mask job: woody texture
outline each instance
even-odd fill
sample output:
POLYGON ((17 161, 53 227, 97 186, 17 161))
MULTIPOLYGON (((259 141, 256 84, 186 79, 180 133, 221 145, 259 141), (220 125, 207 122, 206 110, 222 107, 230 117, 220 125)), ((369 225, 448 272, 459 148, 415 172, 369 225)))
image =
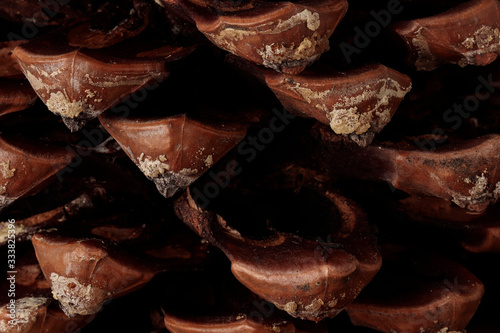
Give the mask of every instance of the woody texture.
POLYGON ((0 266, 0 332, 5 333, 225 333, 328 333, 499 333, 500 282, 500 0, 0 0, 0 266))

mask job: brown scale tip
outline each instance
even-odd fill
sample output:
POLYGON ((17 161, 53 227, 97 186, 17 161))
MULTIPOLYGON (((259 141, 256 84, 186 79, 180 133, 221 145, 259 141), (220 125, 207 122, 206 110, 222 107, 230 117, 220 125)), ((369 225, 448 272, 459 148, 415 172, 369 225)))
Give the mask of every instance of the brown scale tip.
POLYGON ((384 266, 379 274, 355 301, 347 307, 347 311, 353 324, 372 328, 385 333, 401 332, 410 333, 438 333, 452 331, 462 331, 466 326, 474 314, 481 300, 484 290, 483 284, 463 266, 434 254, 417 253, 398 246, 385 246, 382 251, 384 260, 384 266))
POLYGON ((322 193, 330 204, 332 209, 337 210, 340 217, 339 221, 330 221, 339 227, 330 235, 335 246, 323 245, 317 241, 310 241, 291 234, 279 233, 260 241, 244 237, 237 231, 229 227, 223 217, 199 208, 188 192, 176 201, 176 210, 181 219, 202 237, 221 249, 231 261, 231 269, 236 278, 249 289, 264 299, 271 302, 294 317, 317 321, 327 317, 333 317, 352 301, 379 270, 381 263, 380 257, 370 234, 365 215, 353 202, 333 192, 322 193))
POLYGON ((305 2, 293 2, 285 1, 281 2, 252 1, 229 5, 225 2, 216 1, 182 0, 164 0, 165 3, 172 4, 179 7, 195 22, 198 29, 215 45, 225 50, 250 61, 276 70, 293 74, 299 73, 319 58, 321 54, 329 50, 329 38, 347 10, 347 0, 316 0, 305 2))
POLYGON ((15 300, 16 308, 16 319, 14 323, 10 316, 10 311, 6 305, 0 307, 0 331, 3 333, 51 333, 58 332, 75 333, 93 320, 95 316, 75 316, 70 318, 57 307, 54 306, 54 302, 49 298, 41 296, 28 296, 19 298, 15 300))
POLYGON ((54 175, 68 165, 74 156, 72 152, 62 148, 45 144, 30 140, 23 140, 16 136, 4 135, 0 135, 0 210, 8 206, 19 198, 34 194, 44 187, 48 182, 52 180, 54 175))
POLYGON ((251 319, 245 314, 230 316, 221 316, 198 318, 187 318, 166 313, 164 315, 164 321, 166 328, 173 332, 193 333, 198 332, 216 333, 217 332, 223 333, 238 332, 296 332, 295 327, 292 322, 282 320, 280 321, 266 320, 251 319))
POLYGON ((79 130, 87 120, 94 118, 104 111, 114 106, 127 96, 141 88, 161 81, 167 77, 169 73, 165 66, 165 62, 178 59, 180 55, 190 53, 180 48, 165 48, 164 44, 148 45, 139 41, 127 41, 113 48, 93 50, 70 46, 65 36, 55 34, 42 37, 17 47, 14 51, 13 55, 18 61, 24 74, 40 98, 53 113, 62 117, 66 124, 72 130, 79 130), (154 53, 155 48, 161 49, 154 53))
POLYGON ((376 64, 344 72, 338 72, 327 66, 318 66, 314 69, 307 70, 298 75, 281 74, 273 71, 261 69, 256 66, 252 66, 252 72, 261 72, 262 79, 287 109, 298 115, 316 119, 322 123, 330 126, 335 133, 346 137, 361 146, 366 146, 371 143, 375 135, 380 132, 390 121, 404 97, 411 90, 411 81, 409 77, 394 70, 380 64, 376 64))
POLYGON ((127 154, 150 180, 154 181, 161 194, 168 198, 174 195, 178 191, 186 188, 243 139, 246 133, 246 126, 241 124, 226 122, 217 122, 204 119, 194 119, 185 114, 156 118, 125 118, 102 115, 100 119, 103 125, 118 142, 127 154))
POLYGON ((486 65, 494 61, 500 53, 500 3, 496 0, 472 0, 457 6, 441 14, 409 21, 397 23, 394 27, 396 33, 407 47, 409 55, 409 62, 419 70, 429 71, 448 63, 457 64, 462 67, 469 65, 486 65))
POLYGON ((115 247, 106 245, 103 241, 95 239, 77 239, 59 236, 48 233, 40 233, 33 236, 32 241, 41 268, 52 289, 53 297, 58 300, 61 308, 67 316, 71 317, 77 315, 91 315, 97 313, 106 301, 131 292, 145 285, 155 274, 155 269, 136 258, 119 250, 115 247))
POLYGON ((390 182, 396 188, 413 195, 431 196, 451 201, 460 207, 476 213, 482 213, 499 198, 500 170, 499 166, 500 156, 500 135, 492 134, 465 141, 451 142, 447 145, 433 150, 425 150, 413 145, 408 146, 403 140, 399 145, 392 142, 373 144, 365 148, 348 147, 343 144, 329 131, 322 127, 316 126, 315 131, 319 132, 319 143, 322 147, 321 159, 327 158, 329 170, 333 174, 368 180, 384 180, 390 182))

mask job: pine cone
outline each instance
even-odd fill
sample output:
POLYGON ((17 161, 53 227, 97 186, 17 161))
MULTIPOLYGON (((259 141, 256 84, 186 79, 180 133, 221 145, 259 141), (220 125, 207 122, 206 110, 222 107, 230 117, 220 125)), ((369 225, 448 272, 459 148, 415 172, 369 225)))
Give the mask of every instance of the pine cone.
POLYGON ((45 0, 7 1, 0 10, 0 242, 6 272, 0 290, 0 332, 18 332, 301 332, 478 333, 500 331, 496 316, 499 274, 493 268, 500 255, 500 168, 500 127, 499 104, 500 4, 499 0, 439 1, 385 0, 308 0, 286 1, 244 0, 45 0))

